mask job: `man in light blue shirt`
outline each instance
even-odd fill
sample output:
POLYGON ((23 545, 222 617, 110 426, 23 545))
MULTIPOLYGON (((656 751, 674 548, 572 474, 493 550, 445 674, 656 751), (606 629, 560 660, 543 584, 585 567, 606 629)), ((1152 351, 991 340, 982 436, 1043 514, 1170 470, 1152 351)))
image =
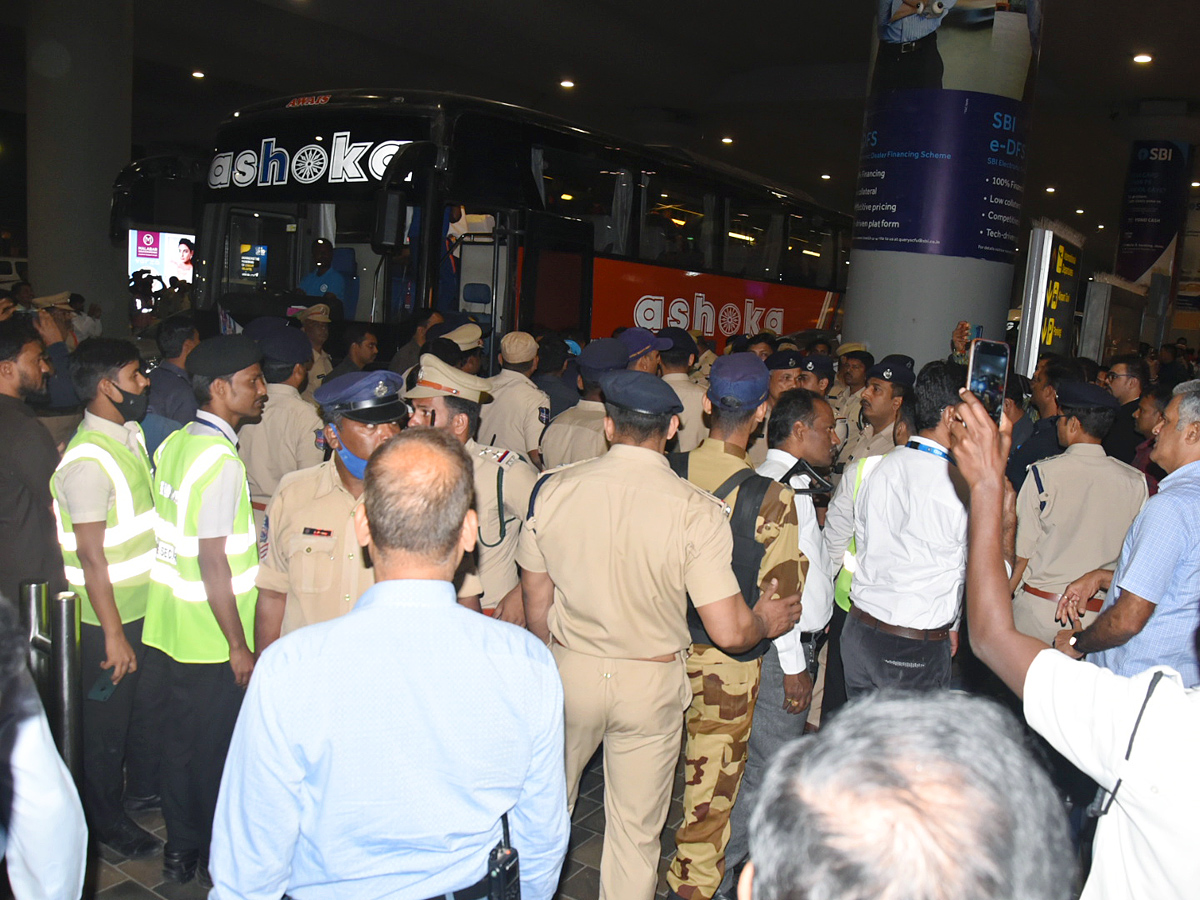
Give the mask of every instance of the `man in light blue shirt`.
POLYGON ((301 291, 308 296, 322 298, 330 304, 331 310, 336 306, 340 310, 344 308, 343 302, 347 294, 347 285, 344 276, 332 267, 334 246, 328 239, 318 238, 312 244, 311 252, 315 268, 302 278, 299 286, 301 291))
POLYGON ((1186 688, 1200 684, 1200 666, 1193 637, 1200 622, 1200 502, 1200 379, 1178 384, 1155 432, 1151 458, 1170 474, 1159 483, 1159 492, 1149 499, 1127 533, 1115 571, 1096 570, 1071 583, 1064 592, 1059 609, 1060 619, 1077 621, 1077 611, 1101 588, 1109 591, 1099 617, 1086 629, 1060 631, 1054 646, 1074 657, 1091 653, 1090 660, 1123 676, 1134 676, 1154 666, 1169 666, 1179 673, 1186 688))
POLYGON ((512 844, 519 853, 522 896, 527 900, 549 900, 556 888, 569 834, 564 767, 563 691, 550 651, 529 632, 458 606, 451 581, 462 555, 474 549, 477 521, 472 508, 473 466, 453 436, 428 428, 412 428, 378 448, 364 474, 364 502, 354 514, 359 543, 368 547, 378 581, 343 618, 299 629, 271 645, 260 658, 235 731, 222 783, 211 850, 212 898, 314 899, 382 896, 404 900, 485 898, 489 853, 501 839, 501 816, 507 814, 512 844))
POLYGON ((944 66, 937 45, 937 29, 942 25, 949 10, 957 0, 878 0, 878 32, 879 42, 873 79, 872 94, 887 90, 910 89, 941 89, 944 66))

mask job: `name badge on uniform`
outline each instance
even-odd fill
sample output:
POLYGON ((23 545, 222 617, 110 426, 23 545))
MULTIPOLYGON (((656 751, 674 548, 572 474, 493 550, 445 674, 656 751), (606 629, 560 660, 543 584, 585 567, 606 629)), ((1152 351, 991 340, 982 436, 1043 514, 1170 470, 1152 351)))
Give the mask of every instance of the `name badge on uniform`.
POLYGON ((177 558, 176 550, 173 545, 160 540, 157 544, 156 554, 157 558, 172 565, 176 564, 177 558))
POLYGON ((327 537, 332 536, 333 532, 327 529, 320 529, 307 527, 303 529, 302 534, 306 536, 318 536, 327 537))

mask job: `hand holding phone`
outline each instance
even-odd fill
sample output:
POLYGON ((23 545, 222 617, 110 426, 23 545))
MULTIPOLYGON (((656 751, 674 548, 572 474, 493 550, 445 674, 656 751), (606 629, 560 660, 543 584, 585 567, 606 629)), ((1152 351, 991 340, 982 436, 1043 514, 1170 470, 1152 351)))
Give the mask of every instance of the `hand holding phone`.
POLYGON ((971 343, 968 370, 968 388, 978 398, 994 421, 999 423, 1004 403, 1008 371, 1009 347, 1006 343, 975 338, 971 343))

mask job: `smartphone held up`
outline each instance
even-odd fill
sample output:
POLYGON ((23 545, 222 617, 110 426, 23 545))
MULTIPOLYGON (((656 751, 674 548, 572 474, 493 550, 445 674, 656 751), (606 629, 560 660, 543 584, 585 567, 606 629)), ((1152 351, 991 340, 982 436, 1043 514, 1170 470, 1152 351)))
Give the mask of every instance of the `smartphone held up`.
POLYGON ((975 338, 970 345, 968 371, 968 388, 977 397, 994 420, 999 423, 1005 397, 1010 347, 1006 343, 975 338))

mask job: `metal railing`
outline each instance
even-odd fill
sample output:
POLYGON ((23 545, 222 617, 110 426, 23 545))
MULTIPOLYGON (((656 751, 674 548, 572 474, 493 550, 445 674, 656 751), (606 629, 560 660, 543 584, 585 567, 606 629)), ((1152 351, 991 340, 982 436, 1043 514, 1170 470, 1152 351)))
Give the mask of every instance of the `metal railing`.
POLYGON ((47 583, 26 582, 20 585, 20 614, 23 633, 28 636, 30 669, 47 714, 51 729, 60 753, 77 784, 81 784, 82 770, 82 696, 79 636, 80 632, 80 607, 78 595, 70 591, 50 596, 47 583))

